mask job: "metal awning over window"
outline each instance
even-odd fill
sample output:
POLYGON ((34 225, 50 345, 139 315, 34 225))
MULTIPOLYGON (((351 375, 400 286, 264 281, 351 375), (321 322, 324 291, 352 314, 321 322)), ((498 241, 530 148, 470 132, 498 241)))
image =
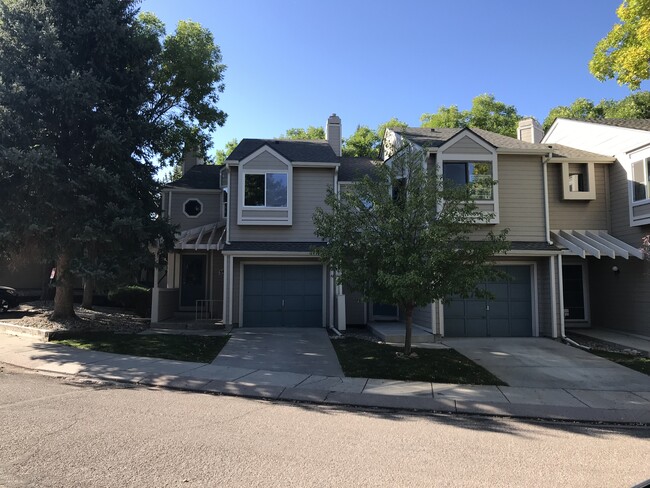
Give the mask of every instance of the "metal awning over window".
POLYGON ((550 232, 552 240, 558 245, 566 248, 574 254, 584 258, 588 256, 592 256, 600 259, 603 256, 613 258, 620 257, 628 260, 630 256, 640 259, 645 258, 642 251, 610 235, 606 231, 600 230, 555 230, 550 232))
POLYGON ((178 237, 175 244, 175 249, 213 250, 217 250, 223 247, 222 239, 225 228, 222 224, 220 227, 217 223, 214 223, 182 231, 178 237))

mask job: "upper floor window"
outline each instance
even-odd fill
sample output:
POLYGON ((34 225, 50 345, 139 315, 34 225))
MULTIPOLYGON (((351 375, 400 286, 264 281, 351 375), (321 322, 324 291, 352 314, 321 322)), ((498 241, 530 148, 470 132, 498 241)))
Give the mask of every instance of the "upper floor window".
POLYGON ((245 174, 244 179, 244 206, 257 207, 286 208, 288 199, 288 173, 273 173, 269 172, 260 174, 252 173, 245 174))
POLYGON ((222 198, 222 202, 223 218, 226 219, 228 214, 227 212, 228 206, 228 187, 224 187, 226 188, 223 188, 222 198))
POLYGON ((632 163, 633 196, 633 200, 634 202, 650 198, 648 187, 650 186, 650 158, 645 159, 645 160, 632 163))
POLYGON ((203 209, 201 201, 197 199, 189 199, 185 201, 183 207, 183 211, 186 216, 193 218, 197 217, 201 214, 203 209))
POLYGON ((596 198, 595 177, 595 167, 594 163, 576 163, 562 162, 562 187, 564 200, 593 200, 596 198))
POLYGON ((485 161, 457 161, 449 162, 445 161, 443 164, 443 177, 457 185, 464 185, 473 184, 472 197, 477 200, 493 200, 493 178, 492 163, 485 161))

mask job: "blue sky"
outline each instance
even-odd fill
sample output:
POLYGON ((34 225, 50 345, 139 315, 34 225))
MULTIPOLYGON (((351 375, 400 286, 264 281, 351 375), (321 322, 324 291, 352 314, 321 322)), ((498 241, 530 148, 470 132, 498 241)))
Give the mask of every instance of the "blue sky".
POLYGON ((590 75, 587 65, 595 45, 617 21, 615 11, 621 0, 545 0, 541 2, 494 0, 408 0, 396 1, 346 0, 313 1, 305 0, 144 0, 142 10, 155 12, 172 32, 178 20, 191 19, 210 29, 221 49, 227 69, 220 107, 228 113, 228 122, 214 133, 215 149, 222 148, 227 140, 246 137, 273 138, 292 127, 323 126, 329 114, 336 112, 342 119, 344 138, 350 135, 360 123, 374 128, 394 116, 416 127, 423 112, 434 112, 442 105, 456 104, 462 109, 470 108, 472 98, 482 93, 493 93, 497 100, 514 105, 521 115, 532 115, 542 122, 552 107, 583 97, 595 100, 624 98, 631 92, 612 81, 600 83, 590 75))

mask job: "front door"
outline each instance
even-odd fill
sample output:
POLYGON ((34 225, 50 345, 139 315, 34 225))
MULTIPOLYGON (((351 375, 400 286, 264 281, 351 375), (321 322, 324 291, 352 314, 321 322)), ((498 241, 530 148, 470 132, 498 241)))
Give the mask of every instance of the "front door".
POLYGON ((586 321, 587 317, 585 303, 585 290, 583 278, 583 264, 565 264, 562 266, 563 282, 564 316, 566 321, 586 321))
POLYGON ((196 254, 192 255, 182 255, 181 262, 180 306, 194 308, 196 304, 196 300, 201 300, 205 299, 206 293, 206 255, 201 255, 196 254))

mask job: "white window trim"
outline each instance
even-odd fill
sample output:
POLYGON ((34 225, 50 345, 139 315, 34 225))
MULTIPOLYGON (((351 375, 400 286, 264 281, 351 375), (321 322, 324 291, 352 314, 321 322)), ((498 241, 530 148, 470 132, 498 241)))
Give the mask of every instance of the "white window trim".
POLYGON ((443 176, 443 166, 444 162, 488 162, 492 164, 492 179, 496 182, 493 186, 493 194, 491 200, 475 200, 476 205, 488 204, 492 204, 494 208, 493 212, 494 217, 486 223, 491 224, 498 224, 500 219, 499 204, 498 163, 496 148, 492 147, 480 138, 468 130, 462 130, 438 149, 436 160, 437 171, 439 175, 443 176), (490 154, 448 154, 444 151, 465 137, 467 137, 484 148, 490 154))
POLYGON ((280 170, 249 170, 244 173, 242 179, 244 188, 243 193, 244 203, 242 208, 246 210, 287 210, 289 206, 289 201, 288 197, 289 193, 289 183, 288 185, 289 177, 289 172, 280 170), (267 206, 266 201, 267 197, 266 188, 266 174, 282 174, 287 175, 287 205, 280 207, 281 206, 275 207, 267 206), (245 205, 245 176, 253 176, 255 175, 264 175, 264 206, 245 205))
POLYGON ((200 199, 195 197, 190 197, 185 200, 182 206, 182 210, 184 215, 189 218, 193 218, 191 219, 198 218, 202 214, 204 209, 204 205, 200 199), (187 213, 185 208, 187 203, 191 201, 197 201, 200 205, 201 207, 200 212, 196 215, 190 215, 187 213))
MULTIPOLYGON (((238 191, 237 202, 237 225, 262 225, 269 226, 273 225, 286 226, 292 225, 293 207, 293 168, 292 163, 266 144, 239 162, 238 178, 237 185, 238 191), (245 192, 245 178, 247 174, 268 174, 266 173, 283 174, 287 174, 287 207, 244 206, 245 192), (286 166, 286 169, 247 169, 246 165, 265 152, 270 154, 286 166), (247 217, 244 213, 248 211, 267 212, 269 217, 247 217), (286 216, 278 216, 278 212, 286 212, 286 216)), ((228 205, 232 206, 233 202, 231 200, 228 205)))

